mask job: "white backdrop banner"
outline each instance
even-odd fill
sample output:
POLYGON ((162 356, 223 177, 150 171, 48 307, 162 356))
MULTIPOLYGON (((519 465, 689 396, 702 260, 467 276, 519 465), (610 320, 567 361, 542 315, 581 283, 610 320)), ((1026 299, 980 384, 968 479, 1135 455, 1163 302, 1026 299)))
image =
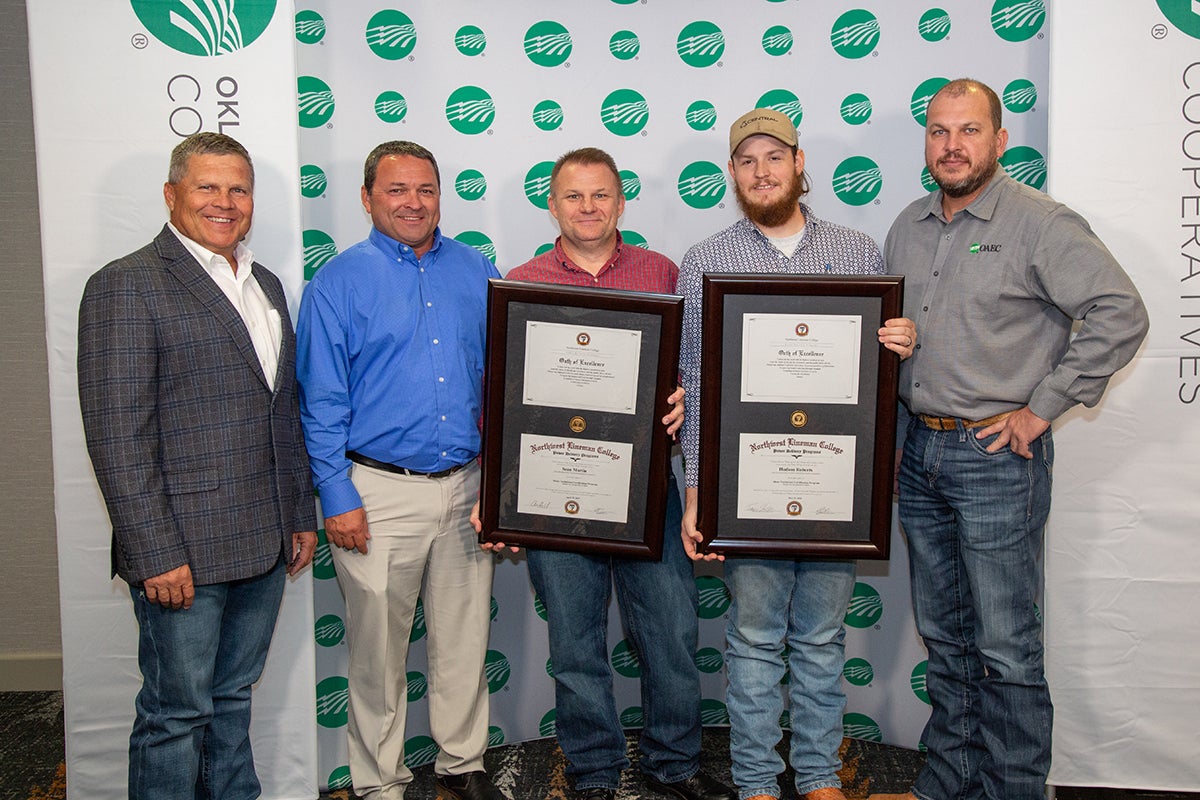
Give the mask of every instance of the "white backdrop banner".
MULTIPOLYGON (((689 246, 733 222, 739 214, 725 179, 728 125, 756 104, 779 108, 798 124, 814 189, 808 201, 819 216, 865 230, 880 242, 898 211, 931 186, 923 176, 923 119, 928 97, 947 80, 968 73, 1003 92, 1013 147, 1004 162, 1010 173, 1040 188, 1045 181, 1046 85, 1049 28, 1042 0, 1001 0, 969 3, 871 2, 596 0, 575 3, 373 2, 365 0, 298 0, 296 22, 305 276, 368 233, 370 222, 359 203, 363 158, 380 141, 406 138, 430 147, 439 160, 443 184, 442 230, 488 253, 503 273, 551 244, 558 230, 546 209, 550 165, 566 150, 599 145, 616 158, 629 200, 621 227, 625 238, 679 259, 689 246)), ((891 564, 864 563, 848 614, 845 734, 915 747, 928 714, 923 651, 912 624, 904 543, 894 534, 891 564)), ((496 573, 488 666, 493 744, 553 734, 554 699, 544 620, 521 558, 503 560, 496 573)), ((336 788, 350 785, 346 761, 346 656, 341 601, 326 545, 321 545, 315 575, 320 780, 336 788)), ((704 724, 725 724, 723 653, 728 594, 719 572, 699 574, 704 724)), ((428 735, 423 623, 419 609, 410 661, 407 760, 411 766, 432 762, 437 749, 428 735)), ((618 708, 627 726, 641 725, 637 658, 624 637, 614 608, 608 622, 618 708)))
POLYGON ((1200 619, 1193 610, 1200 604, 1200 537, 1196 536, 1196 494, 1189 477, 1200 450, 1200 279, 1200 5, 1192 0, 1131 3, 1109 0, 1096 3, 1057 3, 1052 11, 1056 38, 1051 66, 1054 107, 1048 145, 1053 165, 1052 194, 1082 213, 1132 276, 1151 311, 1150 334, 1138 358, 1116 378, 1099 409, 1078 409, 1056 426, 1057 457, 1053 511, 1048 525, 1046 600, 1048 667, 1055 707, 1052 784, 1198 791, 1196 718, 1200 713, 1200 677, 1195 665, 1200 619))
MULTIPOLYGON (((126 797, 126 749, 140 677, 136 660, 137 633, 128 589, 122 581, 110 579, 108 519, 85 452, 75 379, 76 313, 85 280, 99 267, 142 246, 158 233, 167 216, 162 193, 171 148, 184 136, 199 130, 219 130, 238 138, 250 151, 256 166, 256 215, 249 243, 261 260, 280 275, 295 309, 302 280, 294 91, 294 10, 288 0, 227 0, 200 4, 172 0, 29 0, 28 10, 42 232, 62 618, 68 783, 72 797, 104 799, 126 797), (228 14, 224 37, 218 22, 197 13, 198 9, 228 14)), ((265 798, 311 798, 316 793, 311 579, 307 573, 288 584, 264 678, 255 694, 252 736, 265 798)))

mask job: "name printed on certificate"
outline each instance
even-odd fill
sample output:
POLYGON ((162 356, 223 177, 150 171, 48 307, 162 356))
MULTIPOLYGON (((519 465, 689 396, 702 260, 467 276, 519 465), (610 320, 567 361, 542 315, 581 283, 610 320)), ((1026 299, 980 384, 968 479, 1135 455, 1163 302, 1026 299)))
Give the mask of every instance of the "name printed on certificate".
POLYGON ((844 435, 806 436, 744 433, 740 435, 737 517, 746 519, 851 521, 853 517, 853 497, 856 437, 844 435))
POLYGON ((524 378, 524 404, 531 405, 632 414, 636 413, 637 392, 642 331, 529 320, 526 325, 526 342, 524 378))
POLYGON ((861 316, 774 314, 744 314, 743 326, 741 402, 794 402, 856 404, 858 400, 861 316))
POLYGON ((627 521, 633 447, 631 443, 584 440, 528 434, 521 434, 517 513, 544 515, 622 523, 627 521))

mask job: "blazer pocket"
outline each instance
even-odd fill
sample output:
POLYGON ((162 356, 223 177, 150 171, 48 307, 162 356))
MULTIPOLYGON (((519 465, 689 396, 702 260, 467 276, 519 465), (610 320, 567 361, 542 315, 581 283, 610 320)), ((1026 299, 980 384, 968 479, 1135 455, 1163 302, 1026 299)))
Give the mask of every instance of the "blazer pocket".
POLYGON ((215 490, 220 484, 219 476, 217 470, 209 468, 192 470, 186 472, 168 473, 164 475, 164 482, 165 490, 168 495, 176 495, 215 490))

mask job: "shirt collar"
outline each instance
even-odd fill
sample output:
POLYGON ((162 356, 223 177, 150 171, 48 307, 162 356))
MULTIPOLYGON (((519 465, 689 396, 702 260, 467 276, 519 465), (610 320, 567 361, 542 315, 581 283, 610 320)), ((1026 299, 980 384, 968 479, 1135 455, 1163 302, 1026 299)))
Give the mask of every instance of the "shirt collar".
MULTIPOLYGON (((1007 174, 1002 165, 997 165, 996 171, 982 192, 970 205, 963 209, 959 213, 966 212, 981 220, 991 220, 1002 191, 997 187, 1006 180, 1007 174)), ((918 207, 915 219, 920 220, 932 215, 936 216, 944 221, 944 216, 942 212, 943 191, 939 190, 931 193, 926 203, 918 207)))
POLYGON ((219 274, 240 283, 248 279, 252 271, 254 253, 240 241, 233 252, 237 265, 236 275, 225 257, 212 251, 180 232, 169 220, 167 226, 185 248, 201 265, 207 273, 215 279, 219 274))
MULTIPOLYGON (((804 229, 806 236, 800 241, 803 243, 809 240, 808 232, 814 229, 820 228, 823 223, 814 215, 809 206, 802 202, 799 204, 801 211, 805 218, 805 224, 804 229)), ((769 241, 769 239, 747 216, 743 215, 739 220, 737 224, 750 231, 756 234, 765 241, 769 241)))
MULTIPOLYGON (((553 250, 555 260, 563 267, 569 270, 592 275, 574 263, 566 253, 562 245, 562 236, 556 238, 553 250)), ((598 277, 609 269, 614 267, 621 257, 624 244, 620 231, 615 231, 616 240, 613 252, 606 262, 594 277, 598 277)))

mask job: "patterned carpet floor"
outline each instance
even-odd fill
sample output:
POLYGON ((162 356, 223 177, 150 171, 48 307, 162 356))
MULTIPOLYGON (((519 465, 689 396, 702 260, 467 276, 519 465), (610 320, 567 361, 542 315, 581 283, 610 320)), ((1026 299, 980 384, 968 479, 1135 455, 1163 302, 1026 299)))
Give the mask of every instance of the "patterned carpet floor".
MULTIPOLYGON (((60 692, 0 692, 0 800, 63 800, 68 797, 65 777, 62 696, 60 692)), ((565 760, 553 738, 496 747, 487 752, 484 763, 498 786, 513 800, 571 800, 572 796, 565 773, 565 760)), ((920 769, 924 758, 919 752, 860 740, 844 739, 841 752, 844 767, 840 774, 848 798, 864 798, 872 792, 905 792, 920 769)), ((1200 794, 1142 792, 1108 789, 1059 788, 1056 800, 1196 800, 1200 794)), ((730 782, 727 728, 708 728, 703 733, 703 770, 722 781, 730 782)), ((657 800, 664 797, 646 787, 637 768, 637 731, 628 734, 628 751, 633 767, 624 774, 617 800, 645 797, 657 800)), ((406 795, 413 800, 430 800, 436 795, 432 766, 414 769, 414 781, 406 795)), ((321 795, 322 800, 354 800, 354 795, 345 789, 321 795)), ((793 800, 790 772, 781 779, 785 800, 793 800)))

